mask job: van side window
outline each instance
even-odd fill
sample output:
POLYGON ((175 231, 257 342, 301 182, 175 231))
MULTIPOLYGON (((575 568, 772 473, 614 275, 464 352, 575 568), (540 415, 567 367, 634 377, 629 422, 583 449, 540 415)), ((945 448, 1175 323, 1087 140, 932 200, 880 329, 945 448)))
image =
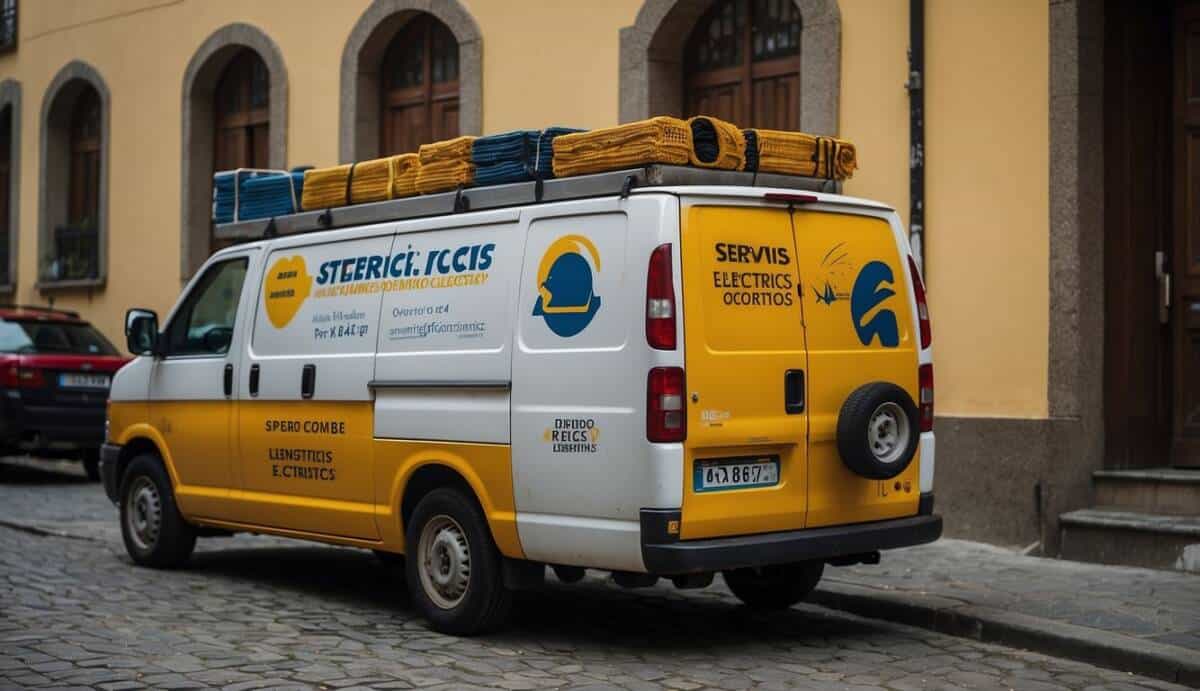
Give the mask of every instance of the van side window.
POLYGON ((243 257, 210 266, 191 291, 167 328, 167 356, 198 355, 220 355, 227 352, 231 343, 238 304, 249 261, 243 257))

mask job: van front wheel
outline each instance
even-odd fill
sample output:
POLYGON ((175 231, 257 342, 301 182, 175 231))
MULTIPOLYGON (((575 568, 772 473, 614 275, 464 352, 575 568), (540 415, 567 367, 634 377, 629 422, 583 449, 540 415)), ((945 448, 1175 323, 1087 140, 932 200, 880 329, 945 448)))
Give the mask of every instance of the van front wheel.
POLYGON ((456 488, 438 488, 422 498, 413 512, 406 530, 407 557, 405 561, 407 580, 413 603, 436 631, 458 635, 471 635, 494 629, 502 623, 511 607, 512 594, 503 584, 501 556, 493 541, 485 519, 476 503, 456 488))
POLYGON ((785 609, 800 602, 815 588, 823 573, 824 562, 816 561, 737 569, 723 572, 723 578, 730 589, 739 600, 751 608, 765 610, 785 609))
POLYGON ((177 509, 169 476, 157 458, 149 455, 141 455, 132 460, 121 482, 120 497, 120 519, 123 540, 130 557, 139 565, 161 568, 174 568, 186 562, 195 548, 196 530, 184 520, 177 509))

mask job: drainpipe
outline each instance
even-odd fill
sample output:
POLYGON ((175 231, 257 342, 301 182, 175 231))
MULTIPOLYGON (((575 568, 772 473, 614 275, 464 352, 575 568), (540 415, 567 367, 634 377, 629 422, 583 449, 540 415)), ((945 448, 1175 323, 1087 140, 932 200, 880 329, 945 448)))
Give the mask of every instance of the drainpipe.
POLYGON ((906 86, 910 99, 910 158, 909 162, 910 206, 910 218, 909 222, 910 242, 915 260, 927 283, 928 275, 924 265, 924 166, 924 0, 909 0, 910 20, 909 19, 910 43, 908 54, 909 64, 909 78, 906 86))

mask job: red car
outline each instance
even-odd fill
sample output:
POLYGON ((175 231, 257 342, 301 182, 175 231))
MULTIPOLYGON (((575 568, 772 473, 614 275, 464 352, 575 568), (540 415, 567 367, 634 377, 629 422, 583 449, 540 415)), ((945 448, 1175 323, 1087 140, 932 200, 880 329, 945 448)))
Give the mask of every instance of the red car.
POLYGON ((90 479, 99 480, 98 453, 105 436, 106 403, 112 374, 129 361, 96 329, 74 312, 39 307, 0 305, 0 456, 27 453, 47 457, 80 459, 90 479))

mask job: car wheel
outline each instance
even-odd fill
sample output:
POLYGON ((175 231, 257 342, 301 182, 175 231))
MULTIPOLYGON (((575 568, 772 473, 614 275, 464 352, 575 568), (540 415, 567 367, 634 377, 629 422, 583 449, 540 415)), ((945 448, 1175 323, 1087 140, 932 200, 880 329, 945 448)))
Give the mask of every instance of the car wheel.
POLYGON ((131 461, 122 479, 120 493, 120 518, 123 540, 128 553, 136 564, 158 568, 173 568, 185 563, 195 547, 196 530, 182 518, 177 509, 169 476, 159 459, 150 455, 140 455, 131 461))
POLYGON ((101 479, 99 467, 99 449, 90 449, 83 452, 82 463, 87 479, 92 482, 97 482, 101 479))
POLYGON ((513 594, 504 586, 501 566, 502 560, 481 510, 474 500, 456 488, 438 488, 422 498, 413 512, 406 529, 406 577, 411 596, 417 608, 435 630, 447 634, 470 635, 489 631, 502 624, 511 606, 513 594))
POLYGON ((884 382, 874 382, 856 389, 844 402, 839 414, 837 431, 839 454, 847 467, 860 476, 872 479, 884 480, 896 477, 906 469, 914 457, 918 446, 920 425, 917 407, 907 392, 897 385, 884 382))
POLYGON ((736 597, 746 605, 754 609, 771 610, 785 609, 800 602, 815 588, 823 573, 824 563, 820 561, 812 561, 733 570, 722 572, 725 582, 736 597))

